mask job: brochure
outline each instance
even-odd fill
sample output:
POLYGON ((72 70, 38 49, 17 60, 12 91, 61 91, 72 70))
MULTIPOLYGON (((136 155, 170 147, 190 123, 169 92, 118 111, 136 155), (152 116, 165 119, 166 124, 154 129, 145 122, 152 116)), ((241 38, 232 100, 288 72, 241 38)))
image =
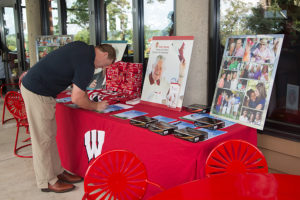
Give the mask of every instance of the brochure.
POLYGON ((159 121, 167 122, 168 123, 176 121, 176 119, 174 119, 162 116, 159 115, 157 116, 152 117, 156 119, 159 121))
POLYGON ((135 110, 131 110, 129 111, 125 111, 127 112, 119 113, 111 116, 117 117, 123 119, 130 119, 135 117, 145 115, 149 113, 147 113, 135 110))
POLYGON ((198 129, 200 130, 208 133, 208 135, 207 139, 210 139, 223 134, 226 133, 227 133, 227 131, 215 130, 209 130, 204 128, 200 128, 202 129, 198 129))
POLYGON ((180 129, 188 127, 193 128, 198 128, 193 124, 182 121, 177 121, 172 123, 170 123, 177 126, 179 130, 180 129))
POLYGON ((56 102, 61 103, 67 103, 72 101, 71 98, 72 97, 66 97, 64 98, 58 98, 57 97, 56 102))
POLYGON ((194 113, 192 114, 190 114, 185 116, 179 117, 182 119, 190 121, 194 121, 201 118, 206 117, 207 117, 210 115, 205 113, 206 114, 194 113))
POLYGON ((226 128, 235 124, 237 123, 227 120, 212 116, 206 113, 205 114, 197 113, 192 113, 194 114, 190 114, 179 118, 184 119, 190 121, 194 121, 201 118, 206 117, 212 118, 215 119, 221 120, 225 122, 225 127, 223 128, 226 128))
POLYGON ((126 109, 132 108, 134 106, 131 106, 123 104, 112 104, 114 105, 109 105, 106 109, 101 112, 102 113, 107 113, 116 111, 126 109))

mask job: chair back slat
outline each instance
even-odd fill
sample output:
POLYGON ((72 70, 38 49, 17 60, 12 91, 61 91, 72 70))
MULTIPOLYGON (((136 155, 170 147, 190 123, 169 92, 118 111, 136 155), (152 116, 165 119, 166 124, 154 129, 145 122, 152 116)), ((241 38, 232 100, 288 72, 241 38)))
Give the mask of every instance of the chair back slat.
POLYGON ((241 140, 229 140, 220 144, 213 149, 209 155, 206 161, 205 171, 207 176, 219 174, 232 173, 244 173, 248 172, 261 173, 268 173, 268 168, 267 163, 265 158, 261 151, 255 146, 245 141, 241 140))
POLYGON ((146 169, 143 163, 132 153, 125 150, 114 150, 102 154, 95 159, 93 163, 89 167, 85 176, 84 186, 85 194, 83 199, 120 199, 118 200, 127 199, 142 199, 146 190, 147 184, 148 184, 147 179, 146 169))

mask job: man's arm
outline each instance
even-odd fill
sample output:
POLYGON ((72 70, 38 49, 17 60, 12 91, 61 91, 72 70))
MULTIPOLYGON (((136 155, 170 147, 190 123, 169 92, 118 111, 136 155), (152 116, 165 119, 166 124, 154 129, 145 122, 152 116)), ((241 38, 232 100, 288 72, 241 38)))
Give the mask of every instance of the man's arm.
POLYGON ((105 109, 108 105, 108 101, 94 102, 93 101, 89 100, 88 96, 86 92, 82 90, 74 84, 73 83, 73 87, 71 97, 73 103, 77 105, 81 108, 89 110, 94 110, 101 111, 105 109))

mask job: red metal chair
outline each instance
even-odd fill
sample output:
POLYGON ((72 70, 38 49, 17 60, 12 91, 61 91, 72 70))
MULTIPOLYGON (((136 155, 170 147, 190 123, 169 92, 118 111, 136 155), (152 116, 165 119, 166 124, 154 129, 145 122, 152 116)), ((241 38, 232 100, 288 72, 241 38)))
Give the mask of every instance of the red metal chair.
POLYGON ((84 183, 84 189, 85 193, 82 199, 85 200, 109 200, 116 199, 120 200, 127 199, 142 199, 145 193, 148 184, 151 184, 163 190, 165 190, 162 187, 148 180, 146 170, 144 164, 132 153, 128 151, 124 150, 114 150, 104 153, 97 157, 94 161, 89 167, 86 173, 84 183))
MULTIPOLYGON (((25 156, 18 154, 18 151, 23 148, 27 146, 31 145, 31 143, 23 145, 17 148, 18 144, 19 130, 21 126, 25 127, 26 129, 26 133, 29 134, 29 125, 27 120, 27 116, 26 114, 24 101, 20 93, 19 92, 11 91, 5 95, 5 100, 6 104, 5 105, 8 110, 13 116, 16 121, 17 125, 17 131, 15 140, 14 153, 16 156, 26 158, 32 158, 32 156, 25 156)), ((25 140, 22 142, 26 142, 31 139, 30 138, 30 137, 25 140)))
POLYGON ((255 146, 245 141, 241 140, 229 140, 222 143, 215 147, 211 152, 208 157, 206 161, 206 168, 205 166, 206 175, 209 176, 220 174, 231 173, 243 173, 247 172, 262 173, 268 173, 268 168, 267 163, 265 158, 261 151, 255 146))

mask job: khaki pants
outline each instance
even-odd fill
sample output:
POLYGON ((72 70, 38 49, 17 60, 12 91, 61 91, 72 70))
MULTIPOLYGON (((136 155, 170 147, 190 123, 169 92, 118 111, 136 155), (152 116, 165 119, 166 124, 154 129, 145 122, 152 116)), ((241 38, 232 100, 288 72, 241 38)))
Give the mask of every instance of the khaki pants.
POLYGON ((56 100, 52 97, 48 97, 35 94, 28 90, 22 85, 21 90, 22 95, 25 102, 25 106, 28 119, 32 145, 34 171, 36 176, 37 186, 40 188, 48 188, 48 182, 52 185, 58 180, 57 175, 63 172, 61 165, 56 142, 56 129, 55 110, 56 100))

